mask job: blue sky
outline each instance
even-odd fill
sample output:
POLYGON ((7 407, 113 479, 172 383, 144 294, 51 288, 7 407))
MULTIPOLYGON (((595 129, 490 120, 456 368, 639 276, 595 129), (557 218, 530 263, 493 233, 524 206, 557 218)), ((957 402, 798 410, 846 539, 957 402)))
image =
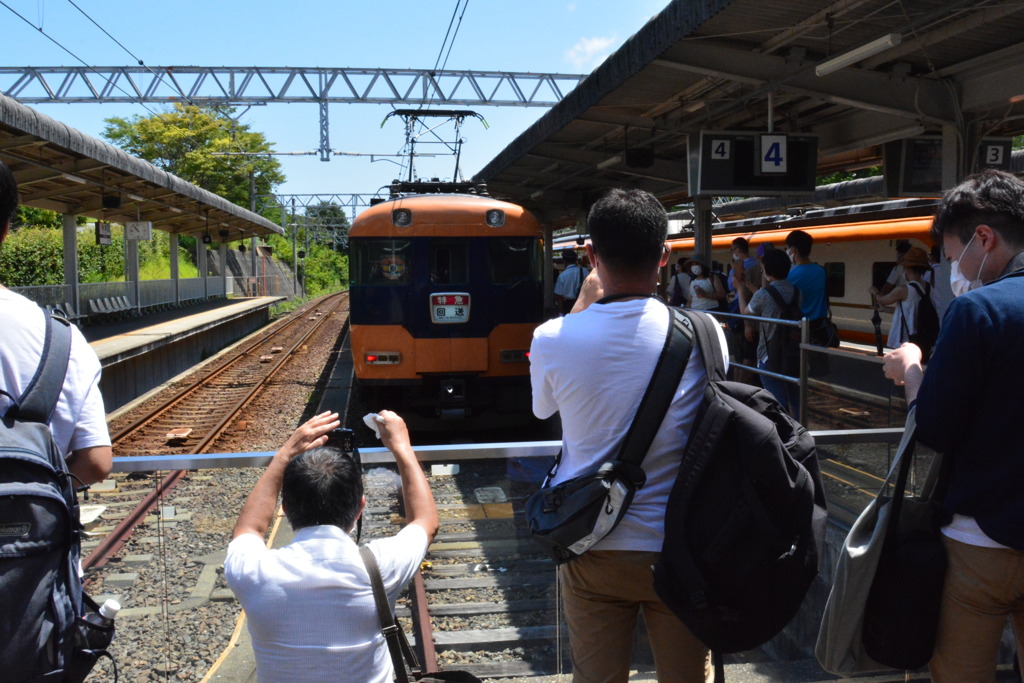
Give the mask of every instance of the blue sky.
MULTIPOLYGON (((119 0, 73 0, 89 16, 147 65, 379 67, 428 69, 434 67, 457 0, 395 0, 387 3, 297 0, 291 2, 194 0, 160 3, 119 0)), ((447 63, 447 69, 573 73, 588 73, 666 5, 669 0, 516 0, 469 0, 447 63)), ((0 66, 61 66, 81 64, 38 32, 38 26, 93 67, 134 65, 130 55, 102 32, 68 0, 2 0, 31 22, 31 26, 0 4, 0 25, 4 26, 0 66)), ((325 193, 374 192, 399 173, 399 166, 362 157, 337 157, 326 163, 311 157, 279 157, 289 180, 278 189, 283 193, 325 193)), ((330 115, 332 148, 352 152, 397 153, 404 144, 404 130, 397 117, 381 127, 388 105, 332 105, 330 115)), ((480 169, 544 112, 543 108, 478 107, 490 129, 471 119, 464 124, 463 173, 468 177, 480 169)), ((315 104, 275 104, 250 109, 241 120, 265 134, 279 152, 315 150, 319 142, 318 108, 315 104)), ((98 138, 107 117, 150 114, 142 105, 73 104, 37 106, 40 111, 98 138)), ((455 162, 450 156, 417 161, 417 175, 451 177, 455 162)))

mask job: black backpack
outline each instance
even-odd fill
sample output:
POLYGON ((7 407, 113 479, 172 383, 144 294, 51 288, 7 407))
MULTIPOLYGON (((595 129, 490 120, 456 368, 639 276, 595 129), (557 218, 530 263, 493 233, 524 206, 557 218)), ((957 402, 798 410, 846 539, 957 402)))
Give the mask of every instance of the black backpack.
MULTIPOLYGON (((800 372, 800 354, 801 332, 800 328, 780 325, 774 325, 774 330, 766 339, 767 354, 766 369, 773 372, 791 376, 798 376, 800 372)), ((794 289, 792 300, 787 303, 780 292, 770 284, 764 288, 775 302, 781 311, 779 319, 798 321, 802 319, 802 313, 798 303, 799 299, 799 290, 794 289)))
MULTIPOLYGON (((13 403, 1 420, 0 432, 0 615, 0 670, 4 681, 82 681, 101 653, 91 648, 96 638, 83 618, 85 600, 94 611, 97 605, 84 595, 79 575, 81 531, 76 487, 48 425, 62 389, 70 353, 71 333, 66 320, 48 315, 41 364, 23 394, 18 398, 0 389, 13 403)), ((111 626, 103 636, 108 644, 113 635, 111 626)))
POLYGON ((752 649, 771 639, 794 617, 818 570, 823 553, 827 511, 814 442, 808 432, 788 415, 768 391, 748 385, 724 380, 724 366, 713 323, 707 316, 687 314, 693 324, 709 378, 666 509, 664 546, 654 572, 654 585, 660 598, 704 644, 718 655, 752 649))
POLYGON ((940 325, 939 317, 930 296, 931 286, 926 282, 923 289, 914 282, 907 282, 908 286, 913 287, 921 297, 917 307, 916 322, 916 334, 907 336, 909 340, 921 348, 924 362, 928 360, 930 353, 938 338, 940 325))

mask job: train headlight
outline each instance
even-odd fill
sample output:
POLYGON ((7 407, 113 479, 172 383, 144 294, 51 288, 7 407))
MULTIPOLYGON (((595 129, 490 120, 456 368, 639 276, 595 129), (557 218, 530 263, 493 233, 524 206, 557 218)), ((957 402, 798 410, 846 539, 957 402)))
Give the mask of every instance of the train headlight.
POLYGON ((485 212, 485 222, 488 227, 502 227, 505 223, 505 212, 500 209, 491 209, 485 212))
POLYGON ((411 226, 413 221, 412 213, 410 209, 396 209, 392 211, 392 218, 394 226, 401 228, 411 226))
POLYGON ((365 363, 369 365, 396 365, 401 363, 401 354, 398 352, 369 352, 363 355, 365 363))

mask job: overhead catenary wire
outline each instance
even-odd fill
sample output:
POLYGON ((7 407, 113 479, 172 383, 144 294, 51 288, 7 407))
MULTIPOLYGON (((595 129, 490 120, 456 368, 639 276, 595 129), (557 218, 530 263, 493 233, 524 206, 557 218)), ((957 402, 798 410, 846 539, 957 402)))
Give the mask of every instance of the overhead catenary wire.
MULTIPOLYGON (((134 101, 155 117, 163 121, 168 125, 178 127, 162 113, 150 108, 142 101, 101 73, 94 67, 73 51, 43 29, 41 25, 37 26, 3 0, 0 0, 0 4, 28 25, 35 29, 51 42, 98 76, 110 85, 134 101)), ((71 0, 67 0, 81 13, 137 61, 142 66, 155 75, 158 75, 136 56, 71 0)), ((183 98, 198 111, 217 125, 220 129, 229 134, 232 133, 223 124, 212 117, 201 107, 196 104, 182 92, 183 98)), ((232 134, 231 139, 240 151, 245 151, 232 134)), ((248 164, 255 164, 253 160, 248 164)))
MULTIPOLYGON (((66 0, 94 25, 135 60, 141 66, 155 76, 160 77, 157 73, 108 31, 72 0, 66 0)), ((198 105, 186 94, 179 89, 179 93, 187 103, 212 122, 219 128, 230 136, 232 142, 240 152, 246 152, 235 136, 234 132, 225 127, 222 122, 213 117, 202 107, 198 105)), ((153 112, 171 126, 172 122, 153 112)), ((250 161, 249 166, 255 163, 250 161)))

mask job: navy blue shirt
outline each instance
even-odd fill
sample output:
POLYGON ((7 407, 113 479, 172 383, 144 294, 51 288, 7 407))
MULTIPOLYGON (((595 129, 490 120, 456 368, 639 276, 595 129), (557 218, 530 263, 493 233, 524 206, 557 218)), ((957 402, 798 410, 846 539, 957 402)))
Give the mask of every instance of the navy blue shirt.
POLYGON ((1024 310, 1024 253, 1015 256, 1005 276, 953 300, 944 316, 940 335, 916 400, 919 441, 953 458, 953 475, 945 505, 947 513, 974 517, 983 532, 999 543, 1024 552, 1024 429, 1024 310))

